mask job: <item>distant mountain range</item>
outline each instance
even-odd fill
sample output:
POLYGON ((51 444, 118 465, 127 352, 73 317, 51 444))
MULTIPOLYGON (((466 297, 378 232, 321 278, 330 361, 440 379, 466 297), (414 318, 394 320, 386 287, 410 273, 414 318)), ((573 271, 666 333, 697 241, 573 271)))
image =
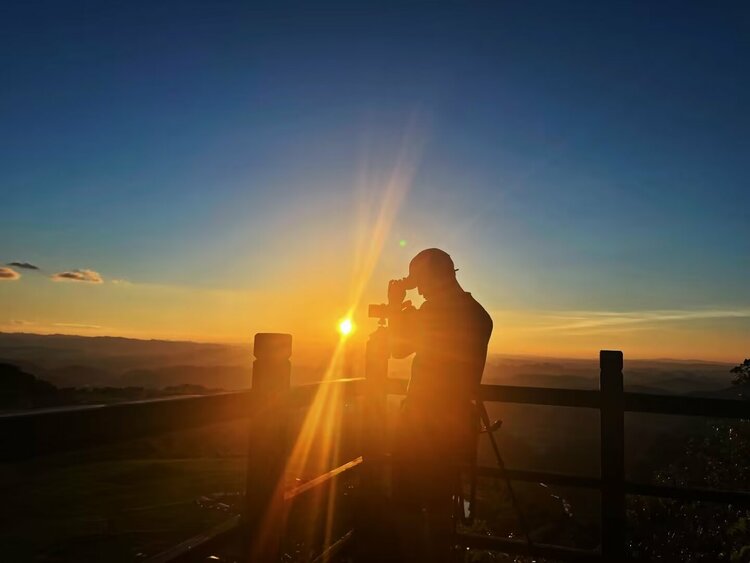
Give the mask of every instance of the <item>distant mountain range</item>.
POLYGON ((59 387, 108 386, 122 387, 135 386, 158 388, 183 384, 197 384, 212 388, 235 389, 249 387, 253 352, 245 346, 152 340, 142 340, 114 337, 91 337, 60 335, 41 335, 17 333, 0 333, 0 361, 16 365, 28 372, 59 387))
MULTIPOLYGON (((729 372, 733 365, 728 363, 673 360, 629 360, 625 357, 624 380, 626 390, 637 392, 679 394, 692 393, 705 394, 730 387, 732 378, 729 372)), ((581 389, 597 389, 599 384, 599 366, 597 360, 557 359, 510 358, 499 355, 489 357, 483 379, 484 383, 500 383, 512 385, 547 387, 561 387, 581 389)))
MULTIPOLYGON (((184 384, 231 390, 250 387, 251 383, 252 350, 250 346, 120 338, 12 333, 0 333, 0 362, 16 365, 23 371, 60 387, 141 387, 157 389, 184 384)), ((713 395, 731 387, 730 363, 672 360, 630 360, 625 356, 625 384, 627 389, 640 392, 713 395)), ((483 382, 515 385, 597 389, 599 368, 597 360, 543 358, 491 355, 488 359, 483 382)), ((293 381, 299 383, 318 380, 324 375, 328 350, 321 349, 318 357, 293 358, 293 381)), ((408 362, 393 362, 393 375, 408 376, 408 362)), ((364 363, 364 350, 356 349, 355 362, 364 363)))

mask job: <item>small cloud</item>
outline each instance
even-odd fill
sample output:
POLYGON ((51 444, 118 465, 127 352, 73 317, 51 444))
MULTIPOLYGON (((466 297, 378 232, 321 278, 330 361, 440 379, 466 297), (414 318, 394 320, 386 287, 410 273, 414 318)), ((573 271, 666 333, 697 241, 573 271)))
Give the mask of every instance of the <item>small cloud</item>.
POLYGON ((74 323, 53 323, 52 326, 57 327, 79 329, 88 329, 93 330, 103 328, 99 325, 88 324, 74 323))
POLYGON ((28 326, 37 324, 32 321, 23 320, 15 319, 11 319, 9 324, 17 326, 28 326))
POLYGON ((54 281, 71 281, 92 283, 99 284, 103 283, 103 278, 98 272, 86 269, 76 269, 74 270, 61 272, 53 274, 51 277, 54 281))
POLYGON ((17 280, 21 277, 20 274, 11 268, 4 267, 0 267, 0 281, 13 280, 17 280))
POLYGON ((589 335, 616 332, 628 332, 640 330, 652 330, 665 323, 683 323, 697 321, 719 319, 750 319, 750 308, 741 308, 734 309, 657 310, 611 311, 561 311, 550 314, 539 314, 537 325, 530 326, 530 330, 559 334, 576 335, 589 335))
POLYGON ((35 270, 39 270, 40 268, 35 265, 32 264, 27 262, 11 262, 6 265, 10 266, 14 266, 22 269, 35 270))
POLYGON ((128 280, 124 279, 113 279, 112 278, 111 283, 116 285, 127 286, 133 285, 133 283, 128 280))

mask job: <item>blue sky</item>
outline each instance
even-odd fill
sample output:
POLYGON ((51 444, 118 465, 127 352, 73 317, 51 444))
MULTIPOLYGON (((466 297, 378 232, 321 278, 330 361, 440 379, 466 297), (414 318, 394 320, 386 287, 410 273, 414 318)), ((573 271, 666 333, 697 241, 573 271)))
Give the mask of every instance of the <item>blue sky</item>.
MULTIPOLYGON (((371 281, 373 289, 405 269, 409 256, 425 246, 445 246, 462 268, 463 282, 493 310, 535 313, 580 311, 629 315, 657 311, 718 311, 712 322, 738 346, 750 335, 747 319, 729 314, 750 309, 749 126, 750 10, 739 3, 721 3, 721 9, 702 3, 588 3, 524 2, 328 4, 164 3, 29 3, 0 8, 0 108, 1 261, 31 261, 48 274, 84 268, 138 285, 260 292, 271 283, 295 291, 288 278, 305 279, 316 266, 298 258, 321 252, 327 262, 347 263, 358 202, 357 179, 367 174, 369 195, 377 200, 379 178, 387 178, 406 145, 415 170, 392 224, 371 281)), ((0 285, 0 301, 17 301, 19 292, 39 291, 42 281, 24 270, 22 279, 0 285)), ((48 318, 38 309, 26 315, 33 323, 76 322, 73 309, 48 318)), ((63 299, 45 287, 46 304, 63 299)), ((128 332, 109 317, 109 331, 128 332)), ((25 314, 16 308, 0 325, 25 314)))

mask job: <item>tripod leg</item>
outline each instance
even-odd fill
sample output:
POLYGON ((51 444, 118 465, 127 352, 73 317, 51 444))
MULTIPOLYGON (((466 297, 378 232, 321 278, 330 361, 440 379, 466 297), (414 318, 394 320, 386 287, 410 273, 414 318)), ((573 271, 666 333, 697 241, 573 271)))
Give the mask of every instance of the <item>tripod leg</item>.
MULTIPOLYGON (((528 526, 524 514, 516 497, 509 478, 505 470, 506 468, 496 440, 492 432, 487 432, 495 455, 497 464, 502 473, 508 489, 510 498, 516 512, 519 523, 521 526, 527 543, 530 547, 532 544, 528 526)), ((477 405, 482 421, 486 428, 489 428, 491 424, 489 415, 483 401, 477 399, 477 405)))

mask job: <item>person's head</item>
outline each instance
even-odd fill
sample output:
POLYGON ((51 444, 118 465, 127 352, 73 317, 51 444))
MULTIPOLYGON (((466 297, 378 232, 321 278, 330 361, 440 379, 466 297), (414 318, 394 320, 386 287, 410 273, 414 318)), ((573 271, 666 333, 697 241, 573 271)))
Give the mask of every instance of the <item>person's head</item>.
POLYGON ((420 294, 427 299, 458 286, 456 279, 456 270, 449 254, 437 248, 429 248, 418 253, 411 261, 409 265, 409 274, 405 280, 408 289, 417 288, 420 294))

